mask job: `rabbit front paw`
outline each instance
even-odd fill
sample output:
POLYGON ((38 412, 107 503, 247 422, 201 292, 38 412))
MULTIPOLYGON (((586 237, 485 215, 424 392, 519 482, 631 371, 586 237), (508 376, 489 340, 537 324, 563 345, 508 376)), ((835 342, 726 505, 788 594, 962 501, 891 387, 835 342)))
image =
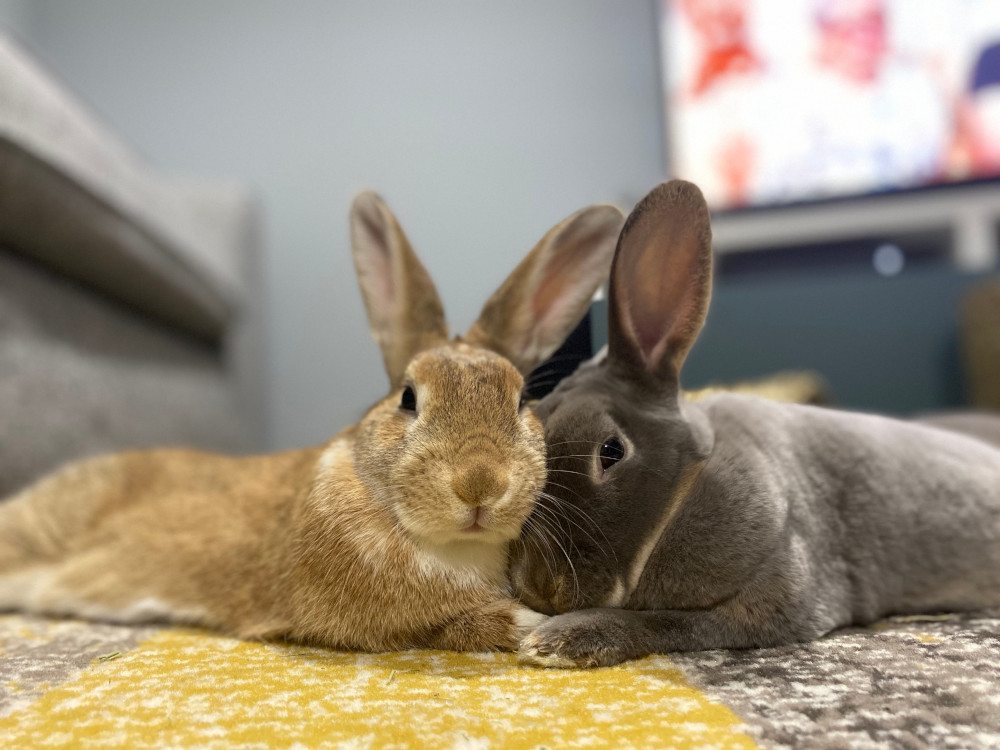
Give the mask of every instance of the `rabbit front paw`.
POLYGON ((518 652, 518 658, 521 663, 541 667, 568 668, 588 668, 614 665, 632 657, 621 638, 621 625, 605 610, 584 610, 553 616, 543 623, 522 640, 518 652))
POLYGON ((519 606, 513 611, 513 620, 514 626, 518 634, 518 641, 521 641, 551 617, 525 607, 519 606))

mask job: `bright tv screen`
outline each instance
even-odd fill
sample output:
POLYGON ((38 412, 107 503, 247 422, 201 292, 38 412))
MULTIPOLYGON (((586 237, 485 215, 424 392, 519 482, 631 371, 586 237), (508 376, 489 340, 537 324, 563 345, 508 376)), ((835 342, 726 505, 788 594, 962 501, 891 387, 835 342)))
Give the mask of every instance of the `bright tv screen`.
POLYGON ((1000 177, 1000 0, 663 0, 660 17, 669 171, 700 184, 712 208, 727 209, 790 203, 1000 177))

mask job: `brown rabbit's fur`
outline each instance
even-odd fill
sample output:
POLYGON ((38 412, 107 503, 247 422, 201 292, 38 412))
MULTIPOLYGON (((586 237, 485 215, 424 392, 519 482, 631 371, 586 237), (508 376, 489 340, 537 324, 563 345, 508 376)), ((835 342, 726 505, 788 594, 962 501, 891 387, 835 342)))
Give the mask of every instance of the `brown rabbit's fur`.
POLYGON ((621 215, 606 206, 583 210, 551 230, 519 267, 520 289, 501 288, 487 307, 529 307, 535 316, 526 325, 480 318, 466 338, 449 341, 436 291, 391 213, 374 194, 364 193, 351 208, 354 255, 373 333, 380 343, 393 390, 358 422, 322 446, 263 456, 234 458, 181 450, 138 451, 87 460, 66 467, 0 505, 0 608, 121 621, 162 620, 206 625, 249 638, 285 638, 348 648, 382 650, 421 646, 467 650, 516 647, 521 633, 541 618, 512 600, 506 578, 507 544, 516 537, 545 481, 545 450, 541 422, 519 403, 524 374, 555 348, 579 317, 609 267, 621 215), (405 387, 413 389, 417 406, 412 412, 399 403, 405 387), (575 256, 572 280, 567 277, 567 252, 575 256))

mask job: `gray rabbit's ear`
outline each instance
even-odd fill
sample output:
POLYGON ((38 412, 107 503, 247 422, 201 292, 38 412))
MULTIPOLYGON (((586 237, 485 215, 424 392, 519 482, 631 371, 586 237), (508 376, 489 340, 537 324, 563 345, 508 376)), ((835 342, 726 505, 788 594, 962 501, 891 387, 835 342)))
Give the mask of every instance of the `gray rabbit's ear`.
POLYGON ((350 222, 353 257, 372 334, 382 351, 386 371, 393 386, 400 386, 405 368, 416 353, 447 342, 448 332, 440 299, 433 283, 392 213, 377 194, 367 191, 356 196, 351 207, 350 222))
POLYGON ((674 180, 656 187, 633 209, 622 231, 612 269, 609 300, 609 355, 613 360, 624 363, 629 370, 639 370, 658 380, 676 384, 685 358, 703 326, 711 295, 711 233, 709 212, 701 191, 689 182, 674 180))
POLYGON ((555 351, 584 316, 596 290, 608 277, 616 240, 624 219, 622 212, 612 205, 599 205, 586 208, 572 215, 549 231, 486 303, 479 318, 464 337, 467 342, 496 351, 509 359, 525 376, 555 351))

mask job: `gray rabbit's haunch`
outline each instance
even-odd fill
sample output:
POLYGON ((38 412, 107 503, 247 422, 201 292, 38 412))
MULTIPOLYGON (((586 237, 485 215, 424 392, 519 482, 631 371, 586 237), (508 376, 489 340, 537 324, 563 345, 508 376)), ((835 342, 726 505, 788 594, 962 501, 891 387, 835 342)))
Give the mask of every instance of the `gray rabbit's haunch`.
POLYGON ((688 650, 764 647, 811 640, 844 625, 869 623, 889 614, 971 610, 1000 605, 1000 450, 974 438, 920 424, 801 405, 782 404, 747 395, 719 394, 694 404, 680 397, 679 370, 703 323, 711 292, 711 235, 708 210, 699 189, 687 182, 674 181, 659 186, 637 205, 622 230, 611 272, 607 354, 584 365, 538 405, 549 449, 546 497, 533 513, 512 560, 512 578, 524 602, 552 616, 521 642, 521 659, 547 666, 604 666, 652 653, 688 650))

